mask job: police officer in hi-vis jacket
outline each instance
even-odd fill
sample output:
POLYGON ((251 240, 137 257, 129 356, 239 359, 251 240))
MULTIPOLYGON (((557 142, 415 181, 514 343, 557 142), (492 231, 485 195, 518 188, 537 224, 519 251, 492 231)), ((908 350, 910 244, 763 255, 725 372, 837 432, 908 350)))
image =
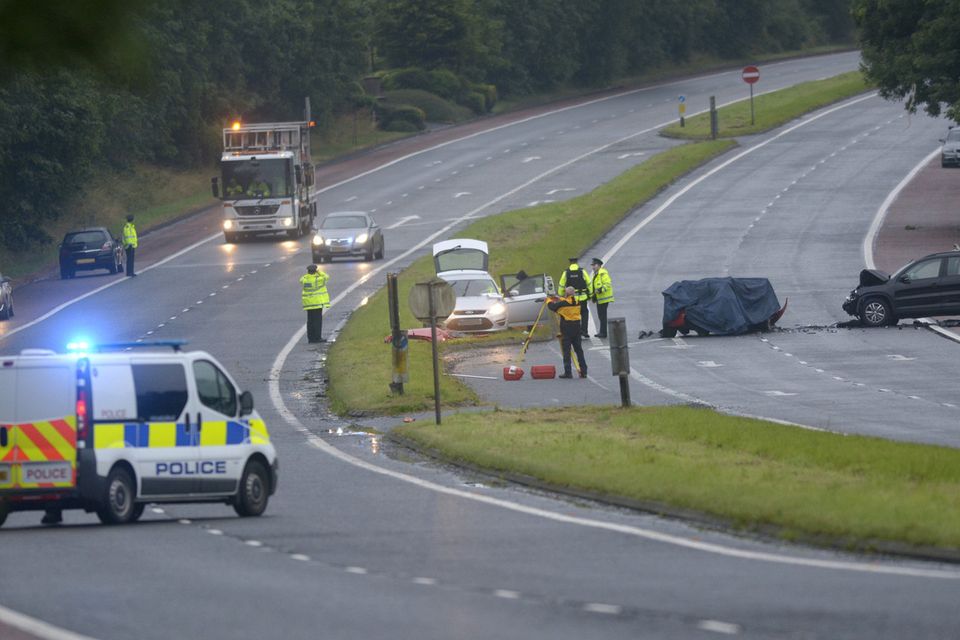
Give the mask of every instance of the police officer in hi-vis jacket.
POLYGON ((324 308, 329 306, 330 298, 326 287, 329 277, 325 272, 319 271, 316 264, 310 264, 307 268, 307 273, 300 278, 302 302, 303 309, 307 311, 307 337, 309 343, 321 343, 326 341, 322 336, 322 313, 324 308))

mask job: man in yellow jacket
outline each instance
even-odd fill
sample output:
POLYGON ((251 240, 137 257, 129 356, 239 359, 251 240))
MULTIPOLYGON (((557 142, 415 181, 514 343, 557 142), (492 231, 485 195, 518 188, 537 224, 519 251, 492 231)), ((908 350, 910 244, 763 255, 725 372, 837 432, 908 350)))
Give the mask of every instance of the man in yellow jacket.
POLYGON ((549 298, 547 305, 550 310, 556 312, 560 319, 561 344, 564 372, 558 377, 563 378, 572 378, 571 347, 575 353, 579 366, 579 375, 582 379, 587 377, 587 368, 581 343, 581 305, 576 296, 576 289, 572 286, 567 286, 564 292, 566 297, 553 297, 549 298))
POLYGON ((307 337, 309 343, 321 343, 326 341, 322 336, 322 312, 325 307, 329 307, 330 299, 326 284, 329 278, 325 272, 319 271, 316 264, 310 264, 307 268, 307 273, 300 278, 302 302, 303 309, 307 311, 307 337))
POLYGON ((607 338, 607 305, 614 301, 612 282, 607 269, 603 267, 603 261, 599 258, 594 257, 591 262, 593 273, 591 281, 591 286, 592 296, 597 306, 598 333, 594 337, 607 338))
POLYGON ((123 239, 123 244, 126 256, 126 275, 130 277, 136 276, 134 263, 135 257, 135 251, 138 246, 138 238, 133 215, 127 215, 125 224, 122 231, 123 239))

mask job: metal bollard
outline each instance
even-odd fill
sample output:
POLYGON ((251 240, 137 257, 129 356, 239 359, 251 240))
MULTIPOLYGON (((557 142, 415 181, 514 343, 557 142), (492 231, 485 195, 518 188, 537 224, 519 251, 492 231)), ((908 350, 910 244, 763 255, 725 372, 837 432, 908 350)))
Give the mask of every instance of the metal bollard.
POLYGON ((623 407, 631 406, 629 383, 630 367, 626 325, 625 318, 608 318, 608 327, 612 374, 619 377, 621 401, 623 407))

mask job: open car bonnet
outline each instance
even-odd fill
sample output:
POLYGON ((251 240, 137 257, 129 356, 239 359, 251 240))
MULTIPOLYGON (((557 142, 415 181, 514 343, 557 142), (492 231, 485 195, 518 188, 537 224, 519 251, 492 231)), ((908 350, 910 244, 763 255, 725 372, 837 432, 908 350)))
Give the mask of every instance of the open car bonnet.
POLYGON ((872 286, 882 284, 886 282, 890 279, 890 275, 883 271, 872 269, 865 269, 860 272, 859 282, 859 286, 872 286))
POLYGON ((454 239, 436 243, 432 246, 436 273, 439 274, 454 271, 475 271, 486 272, 488 267, 489 252, 487 242, 471 239, 454 239))

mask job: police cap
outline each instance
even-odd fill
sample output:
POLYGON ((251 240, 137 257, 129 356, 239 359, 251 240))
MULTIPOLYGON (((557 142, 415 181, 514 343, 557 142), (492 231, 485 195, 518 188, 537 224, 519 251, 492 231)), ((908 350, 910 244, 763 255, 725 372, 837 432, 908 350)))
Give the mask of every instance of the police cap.
POLYGON ((318 268, 316 264, 311 264, 307 266, 307 272, 313 274, 311 273, 316 273, 316 272, 318 268))

